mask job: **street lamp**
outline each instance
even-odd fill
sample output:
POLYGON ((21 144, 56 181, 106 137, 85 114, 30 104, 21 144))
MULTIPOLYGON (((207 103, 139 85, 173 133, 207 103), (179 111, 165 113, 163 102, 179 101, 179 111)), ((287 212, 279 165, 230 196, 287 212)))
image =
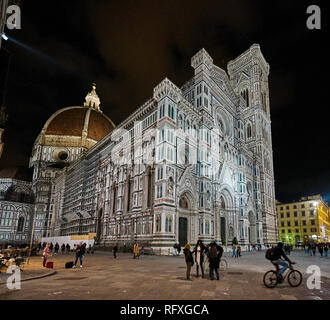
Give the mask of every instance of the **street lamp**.
POLYGON ((8 40, 8 36, 7 36, 3 33, 2 32, 1 36, 6 42, 8 40))

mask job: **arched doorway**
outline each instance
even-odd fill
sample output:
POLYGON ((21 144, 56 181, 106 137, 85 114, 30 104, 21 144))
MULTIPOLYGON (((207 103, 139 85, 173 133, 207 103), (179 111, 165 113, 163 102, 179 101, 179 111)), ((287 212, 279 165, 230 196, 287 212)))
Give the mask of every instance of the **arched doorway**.
POLYGON ((231 242, 236 235, 236 230, 235 213, 233 205, 233 198, 231 195, 232 193, 225 187, 219 192, 219 213, 216 217, 217 225, 216 236, 216 240, 220 240, 224 245, 226 245, 231 242))
POLYGON ((226 226, 226 216, 225 212, 226 210, 226 206, 225 201, 223 196, 221 196, 220 199, 220 239, 223 245, 226 245, 227 241, 226 226))
POLYGON ((196 244, 198 236, 198 232, 197 228, 198 226, 197 211, 197 205, 196 200, 193 196, 192 191, 188 190, 182 192, 178 199, 177 206, 178 210, 176 231, 177 233, 177 240, 180 244, 182 246, 188 243, 191 244, 196 244))
POLYGON ((248 216, 249 222, 249 226, 248 230, 249 234, 248 233, 249 239, 249 244, 256 244, 256 221, 254 213, 251 211, 250 210, 248 216))
POLYGON ((179 243, 181 247, 188 243, 188 218, 186 215, 189 211, 189 206, 187 197, 183 195, 183 196, 180 197, 179 202, 179 211, 180 209, 179 220, 178 235, 179 243))

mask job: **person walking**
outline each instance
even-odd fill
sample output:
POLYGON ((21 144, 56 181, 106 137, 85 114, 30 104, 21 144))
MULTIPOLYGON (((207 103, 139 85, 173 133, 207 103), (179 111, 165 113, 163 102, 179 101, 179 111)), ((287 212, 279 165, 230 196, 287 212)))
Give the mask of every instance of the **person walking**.
POLYGON ((117 257, 118 247, 118 243, 116 242, 113 249, 113 255, 116 260, 117 257))
POLYGON ((173 246, 174 252, 175 257, 177 254, 177 245, 176 242, 173 246))
POLYGON ((136 259, 136 257, 139 258, 139 246, 137 242, 135 240, 135 243, 133 249, 133 258, 136 259))
POLYGON ((56 243, 54 249, 54 253, 57 254, 58 254, 59 249, 59 245, 60 244, 56 243))
POLYGON ((67 242, 66 246, 66 250, 68 254, 69 253, 71 248, 70 247, 70 246, 67 242))
POLYGON ((66 250, 64 242, 61 247, 61 253, 64 254, 65 252, 65 248, 66 250))
POLYGON ((314 243, 312 246, 312 251, 314 257, 316 253, 316 246, 314 243))
POLYGON ((177 243, 177 247, 178 255, 180 255, 181 251, 181 247, 179 243, 177 243))
POLYGON ((324 256, 327 257, 328 257, 328 246, 329 245, 325 244, 324 251, 324 256))
POLYGON ((198 240, 193 252, 195 254, 196 270, 196 277, 199 277, 199 267, 201 270, 201 275, 203 279, 204 277, 204 255, 207 251, 207 249, 206 247, 201 240, 198 240))
POLYGON ((193 256, 191 251, 190 250, 190 245, 188 244, 186 244, 183 250, 184 256, 185 254, 186 270, 186 279, 190 281, 192 281, 190 274, 191 270, 192 265, 193 267, 194 261, 193 256))
POLYGON ((236 257, 236 248, 234 244, 232 247, 232 257, 236 257))
POLYGON ((83 266, 83 257, 85 253, 85 248, 82 243, 81 241, 77 246, 75 250, 76 255, 75 260, 74 266, 71 268, 76 268, 76 265, 79 258, 80 261, 80 268, 84 267, 83 266))
POLYGON ((46 245, 43 251, 43 267, 47 267, 46 266, 47 259, 51 256, 50 244, 46 244, 46 245))
POLYGON ((323 244, 319 244, 318 247, 319 252, 321 257, 323 257, 323 244))
POLYGON ((239 246, 237 246, 236 253, 236 258, 242 257, 241 256, 241 247, 239 246))
POLYGON ((209 247, 207 255, 209 260, 210 275, 210 279, 213 280, 214 280, 214 272, 216 275, 217 280, 219 280, 219 266, 220 260, 218 254, 217 247, 215 242, 212 242, 209 247))

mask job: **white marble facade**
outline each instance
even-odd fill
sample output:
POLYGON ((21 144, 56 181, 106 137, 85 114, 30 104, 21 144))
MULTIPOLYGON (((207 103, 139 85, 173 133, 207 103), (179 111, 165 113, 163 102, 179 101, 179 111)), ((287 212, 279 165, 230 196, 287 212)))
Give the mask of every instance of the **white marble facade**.
POLYGON ((213 64, 213 60, 203 48, 190 60, 195 76, 180 88, 166 78, 154 88, 153 96, 111 132, 68 166, 60 170, 53 179, 50 201, 53 205, 53 213, 48 225, 48 236, 96 233, 96 239, 102 245, 110 245, 115 242, 126 243, 137 241, 142 244, 150 246, 162 253, 167 253, 175 242, 195 244, 199 238, 207 242, 214 240, 230 245, 235 236, 243 247, 248 244, 268 244, 277 242, 274 183, 268 81, 269 67, 262 54, 259 45, 255 44, 238 57, 228 63, 228 74, 222 69, 213 64))
POLYGON ((34 198, 30 182, 20 180, 13 178, 0 178, 0 244, 29 244, 31 239, 31 235, 33 220, 34 198))

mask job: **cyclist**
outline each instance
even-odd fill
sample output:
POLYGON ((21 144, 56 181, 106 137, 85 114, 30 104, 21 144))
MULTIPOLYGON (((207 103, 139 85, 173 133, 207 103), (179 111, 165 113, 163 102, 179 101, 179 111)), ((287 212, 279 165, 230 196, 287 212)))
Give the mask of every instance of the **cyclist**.
POLYGON ((290 260, 285 253, 283 249, 283 243, 281 242, 279 242, 277 246, 273 249, 271 262, 276 266, 278 276, 279 280, 283 281, 283 277, 282 275, 287 268, 288 268, 288 264, 287 262, 289 262, 291 264, 295 264, 295 262, 290 260), (286 263, 282 258, 281 260, 282 256, 286 261, 287 261, 286 263), (280 268, 279 270, 279 266, 282 266, 281 270, 280 268))

